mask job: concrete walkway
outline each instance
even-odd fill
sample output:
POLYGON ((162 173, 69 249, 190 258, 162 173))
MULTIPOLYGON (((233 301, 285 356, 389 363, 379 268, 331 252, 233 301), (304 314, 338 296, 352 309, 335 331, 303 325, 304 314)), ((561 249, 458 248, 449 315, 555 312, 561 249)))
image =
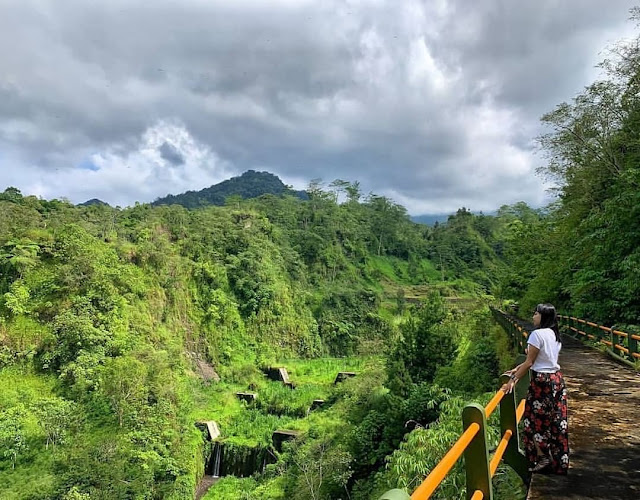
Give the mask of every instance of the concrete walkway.
POLYGON ((630 368, 615 362, 608 356, 565 335, 560 358, 560 362, 568 390, 570 459, 570 467, 568 476, 533 475, 528 496, 529 500, 595 499, 618 500, 640 500, 640 374, 630 368))

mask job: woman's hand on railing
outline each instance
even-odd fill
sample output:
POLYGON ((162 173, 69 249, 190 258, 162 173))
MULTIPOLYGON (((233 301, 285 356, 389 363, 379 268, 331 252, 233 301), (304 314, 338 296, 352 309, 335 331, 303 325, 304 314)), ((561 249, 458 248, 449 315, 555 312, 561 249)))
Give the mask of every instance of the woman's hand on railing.
POLYGON ((500 390, 501 390, 506 394, 508 394, 512 392, 518 381, 516 378, 511 378, 508 382, 503 385, 500 390))

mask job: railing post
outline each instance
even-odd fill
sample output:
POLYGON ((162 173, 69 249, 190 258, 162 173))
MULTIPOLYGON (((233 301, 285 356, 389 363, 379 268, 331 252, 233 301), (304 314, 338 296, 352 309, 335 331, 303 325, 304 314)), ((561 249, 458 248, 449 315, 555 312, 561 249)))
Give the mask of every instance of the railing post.
MULTIPOLYGON (((515 393, 516 401, 518 402, 526 397, 530 383, 531 376, 531 372, 529 369, 524 376, 519 381, 515 388, 515 393)), ((515 361, 516 365, 520 365, 526 360, 527 356, 524 354, 520 354, 515 361)))
POLYGON ((521 354, 525 352, 526 346, 526 340, 524 337, 523 332, 524 334, 522 327, 520 327, 517 331, 519 342, 519 354, 521 354))
MULTIPOLYGON (((598 327, 590 324, 589 326, 593 335, 595 336, 596 340, 600 341, 602 339, 606 339, 607 336, 605 332, 598 327)), ((610 342, 613 337, 613 335, 611 331, 609 331, 609 338, 610 342)), ((613 347, 613 341, 612 343, 612 349, 613 347)))
MULTIPOLYGON (((618 352, 615 347, 615 346, 618 342, 619 344, 617 335, 614 334, 614 331, 612 327, 609 332, 609 339, 611 343, 611 350, 614 354, 618 354, 622 357, 624 357, 624 353, 622 352, 618 352)), ((622 341, 619 342, 622 343, 622 341)))
POLYGON ((469 500, 477 489, 483 493, 484 500, 493 500, 493 496, 491 478, 489 467, 489 460, 486 429, 486 417, 484 408, 476 403, 470 403, 464 409, 462 415, 464 431, 473 423, 477 423, 481 427, 464 452, 467 490, 466 496, 469 500))
POLYGON ((520 348, 520 344, 518 331, 515 325, 511 320, 510 317, 508 321, 510 332, 511 332, 514 345, 514 348, 518 350, 518 352, 520 348))
POLYGON ((565 334, 571 336, 572 336, 572 331, 569 329, 573 326, 571 318, 568 314, 565 319, 566 323, 566 327, 568 328, 563 329, 563 334, 565 334))
POLYGON ((518 331, 514 324, 510 321, 509 322, 509 329, 511 333, 513 346, 516 350, 520 351, 520 346, 519 335, 518 331))
MULTIPOLYGON (((631 360, 634 362, 638 360, 631 354, 634 353, 638 353, 638 340, 635 339, 636 335, 631 331, 628 331, 628 338, 627 336, 628 343, 629 355, 631 360)), ((612 329, 613 331, 613 326, 612 329)))
POLYGON ((568 323, 569 327, 570 327, 568 332, 567 333, 573 338, 577 338, 578 336, 574 330, 571 330, 571 328, 577 328, 575 320, 570 317, 569 316, 568 323))
MULTIPOLYGON (((520 448, 520 442, 516 412, 517 405, 521 398, 517 393, 519 393, 518 388, 525 384, 530 377, 529 371, 528 375, 518 382, 514 391, 504 396, 500 402, 500 421, 501 435, 504 435, 506 430, 512 431, 512 436, 508 443, 504 456, 505 463, 515 470, 525 484, 528 484, 530 477, 528 470, 528 462, 524 454, 520 448)), ((501 384, 505 384, 510 378, 506 375, 501 377, 501 384)))
POLYGON ((383 494, 378 500, 410 500, 410 496, 403 490, 399 489, 393 489, 383 494))

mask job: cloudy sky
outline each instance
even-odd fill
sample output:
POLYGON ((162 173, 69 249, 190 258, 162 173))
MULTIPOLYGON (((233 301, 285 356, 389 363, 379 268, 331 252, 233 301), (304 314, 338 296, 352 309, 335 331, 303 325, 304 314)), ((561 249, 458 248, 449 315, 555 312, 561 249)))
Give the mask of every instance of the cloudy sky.
POLYGON ((166 195, 201 189, 249 169, 271 171, 296 188, 304 188, 312 178, 359 180, 364 191, 390 196, 414 214, 451 212, 462 206, 487 211, 522 199, 537 207, 549 201, 543 183, 533 172, 545 159, 534 151, 540 115, 573 96, 599 75, 595 67, 607 45, 635 33, 627 11, 635 2, 618 0, 448 0, 153 0, 0 0, 0 190, 10 185, 45 198, 65 197, 75 203, 96 197, 120 207, 166 195))

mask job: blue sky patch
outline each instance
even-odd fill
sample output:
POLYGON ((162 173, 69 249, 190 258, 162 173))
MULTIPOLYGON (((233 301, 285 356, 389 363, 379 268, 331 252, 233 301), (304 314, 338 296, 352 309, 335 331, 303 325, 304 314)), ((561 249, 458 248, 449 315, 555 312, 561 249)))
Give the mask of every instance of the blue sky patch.
POLYGON ((99 167, 93 163, 90 159, 85 159, 78 164, 78 168, 86 170, 96 171, 100 170, 100 167, 99 167))

